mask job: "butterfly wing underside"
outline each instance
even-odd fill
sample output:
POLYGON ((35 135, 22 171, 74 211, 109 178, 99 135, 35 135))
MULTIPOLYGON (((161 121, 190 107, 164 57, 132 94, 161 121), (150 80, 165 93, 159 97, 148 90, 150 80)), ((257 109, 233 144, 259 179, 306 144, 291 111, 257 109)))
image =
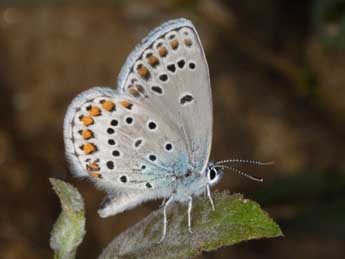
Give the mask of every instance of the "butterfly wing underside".
POLYGON ((142 41, 128 58, 119 76, 118 87, 124 93, 138 95, 149 109, 159 113, 161 117, 165 118, 166 122, 175 127, 185 142, 185 147, 188 153, 188 159, 193 168, 193 172, 201 172, 205 169, 210 153, 212 138, 212 123, 213 119, 212 100, 208 67, 203 49, 196 30, 191 22, 185 19, 177 19, 166 23, 152 31, 147 38, 142 41))
POLYGON ((75 175, 88 178, 101 188, 105 189, 110 194, 100 211, 102 217, 113 215, 135 206, 146 200, 170 196, 176 179, 190 168, 196 173, 202 172, 208 160, 210 150, 212 133, 212 104, 207 63, 197 34, 192 24, 183 18, 166 23, 154 30, 129 56, 119 76, 117 90, 97 87, 84 92, 75 98, 69 108, 65 117, 64 134, 67 155, 75 175))

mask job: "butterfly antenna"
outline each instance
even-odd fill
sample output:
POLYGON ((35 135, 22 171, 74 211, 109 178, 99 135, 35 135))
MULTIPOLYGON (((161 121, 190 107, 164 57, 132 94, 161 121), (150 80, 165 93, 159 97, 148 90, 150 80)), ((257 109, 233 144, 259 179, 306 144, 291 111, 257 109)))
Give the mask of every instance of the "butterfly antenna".
POLYGON ((259 177, 256 177, 243 172, 235 168, 225 165, 217 165, 214 167, 218 168, 216 167, 223 169, 229 169, 239 174, 248 178, 257 182, 263 182, 263 178, 259 177))
POLYGON ((234 159, 227 159, 229 160, 224 160, 218 161, 214 164, 217 165, 223 165, 229 163, 243 163, 247 164, 262 165, 266 166, 267 165, 273 165, 274 163, 274 161, 266 161, 252 160, 234 159))

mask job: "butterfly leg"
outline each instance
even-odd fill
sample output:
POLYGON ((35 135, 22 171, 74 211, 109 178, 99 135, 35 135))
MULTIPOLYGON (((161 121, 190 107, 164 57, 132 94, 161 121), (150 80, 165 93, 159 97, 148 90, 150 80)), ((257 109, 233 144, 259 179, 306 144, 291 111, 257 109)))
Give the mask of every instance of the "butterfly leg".
POLYGON ((191 227, 191 219, 192 203, 192 198, 193 197, 189 196, 188 209, 188 229, 191 234, 193 233, 191 227))
POLYGON ((166 202, 164 205, 163 210, 163 233, 161 238, 159 242, 157 243, 161 243, 164 239, 166 235, 167 227, 167 223, 168 223, 166 210, 168 205, 173 201, 174 196, 172 195, 166 202))
POLYGON ((166 201, 166 198, 164 198, 160 206, 158 207, 160 208, 164 206, 166 201))
POLYGON ((210 201, 211 205, 213 211, 215 211, 215 208, 213 200, 211 194, 210 190, 210 186, 208 184, 207 186, 207 195, 210 201))

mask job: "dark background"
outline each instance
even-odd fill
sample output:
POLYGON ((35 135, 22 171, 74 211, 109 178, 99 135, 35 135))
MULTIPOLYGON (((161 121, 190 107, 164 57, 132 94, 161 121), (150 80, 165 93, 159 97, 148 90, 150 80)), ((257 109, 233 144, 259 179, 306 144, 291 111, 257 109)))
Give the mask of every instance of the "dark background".
POLYGON ((61 178, 77 186, 86 201, 87 235, 78 252, 78 258, 95 258, 114 237, 158 207, 158 202, 149 203, 111 218, 100 219, 96 212, 103 195, 89 183, 72 179, 65 163, 62 125, 65 111, 72 98, 80 92, 96 85, 114 86, 121 65, 130 51, 152 28, 169 19, 180 17, 191 19, 197 28, 204 46, 210 69, 214 103, 214 138, 212 159, 234 158, 274 160, 276 165, 269 167, 245 167, 245 171, 265 177, 265 183, 259 184, 229 172, 217 188, 243 193, 246 197, 258 201, 282 227, 285 238, 251 241, 203 254, 201 258, 345 258, 345 179, 344 175, 345 123, 345 2, 320 0, 300 1, 281 0, 241 1, 209 0, 124 1, 0 1, 0 197, 1 201, 0 220, 0 258, 52 258, 49 242, 50 231, 60 211, 60 205, 48 181, 49 177, 61 178))

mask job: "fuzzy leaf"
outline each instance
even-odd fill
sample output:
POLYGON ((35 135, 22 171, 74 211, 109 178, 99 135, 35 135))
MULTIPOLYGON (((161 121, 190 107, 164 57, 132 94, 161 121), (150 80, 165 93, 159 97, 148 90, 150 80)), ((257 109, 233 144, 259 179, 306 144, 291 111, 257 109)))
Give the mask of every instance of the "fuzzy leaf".
POLYGON ((49 178, 50 181, 61 202, 62 210, 55 224, 51 233, 50 246, 55 252, 54 258, 65 259, 75 258, 77 248, 82 241, 85 234, 86 233, 85 228, 84 205, 83 199, 77 189, 61 180, 49 178))
POLYGON ((187 207, 177 204, 168 209, 168 229, 166 237, 161 244, 157 244, 161 237, 163 220, 162 209, 155 211, 139 222, 122 233, 110 243, 100 256, 101 259, 116 258, 190 258, 198 255, 203 251, 207 251, 214 250, 221 247, 235 244, 245 240, 278 237, 283 235, 279 227, 260 207, 257 203, 245 199, 239 194, 231 195, 226 192, 214 193, 214 199, 216 207, 216 211, 212 211, 208 198, 194 199, 193 203, 192 218, 192 226, 193 234, 189 234, 187 226, 187 207))

